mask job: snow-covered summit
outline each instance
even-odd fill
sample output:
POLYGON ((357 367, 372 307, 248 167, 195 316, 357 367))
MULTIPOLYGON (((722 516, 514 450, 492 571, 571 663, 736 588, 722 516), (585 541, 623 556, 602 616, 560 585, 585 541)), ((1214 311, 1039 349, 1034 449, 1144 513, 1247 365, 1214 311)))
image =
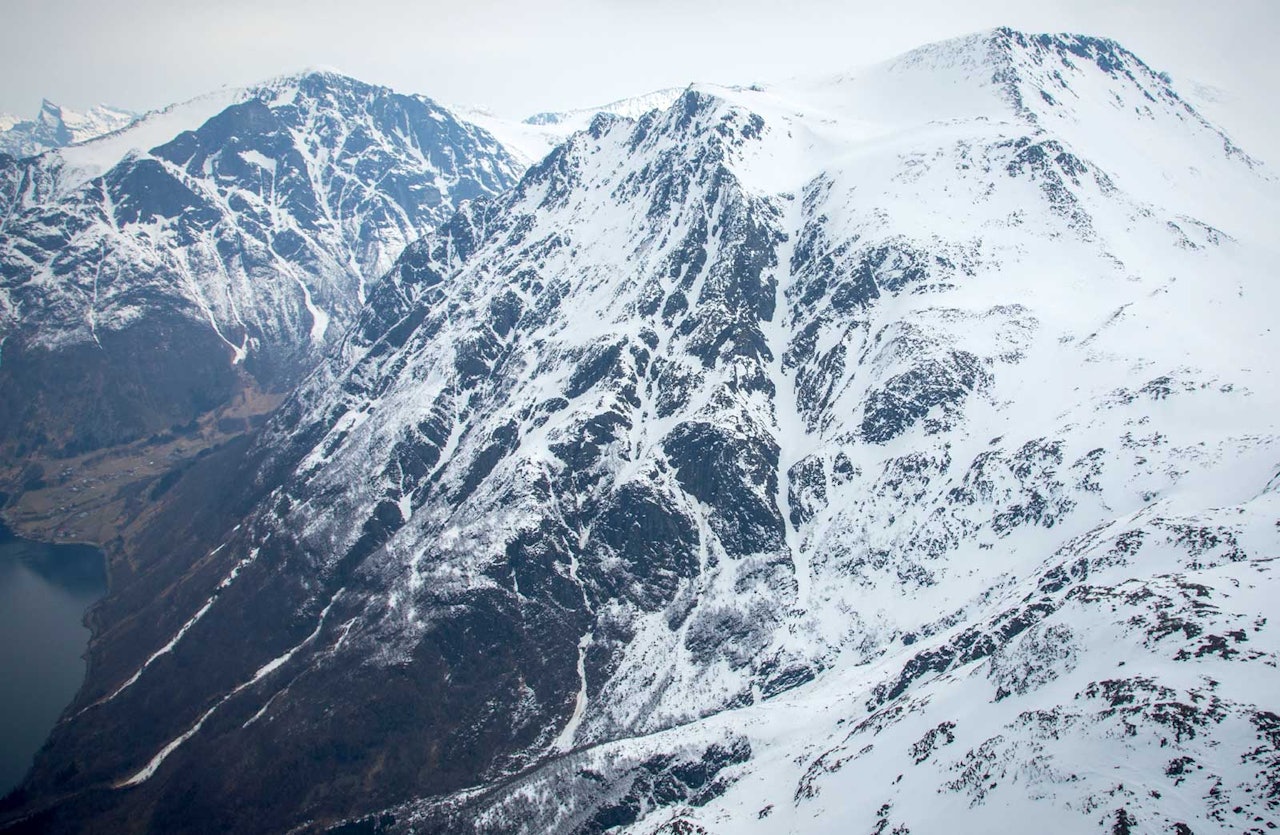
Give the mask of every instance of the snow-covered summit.
MULTIPOLYGON (((241 87, 228 86, 156 110, 134 115, 127 124, 108 133, 82 140, 70 147, 58 147, 45 154, 41 167, 47 172, 38 195, 42 199, 64 196, 105 172, 131 154, 144 154, 185 131, 192 131, 228 107, 257 100, 278 108, 293 103, 301 96, 303 100, 328 97, 332 105, 337 106, 341 98, 402 95, 386 87, 366 83, 333 69, 310 68, 269 78, 258 83, 241 87)), ((408 96, 434 109, 445 110, 441 105, 421 95, 408 96)))

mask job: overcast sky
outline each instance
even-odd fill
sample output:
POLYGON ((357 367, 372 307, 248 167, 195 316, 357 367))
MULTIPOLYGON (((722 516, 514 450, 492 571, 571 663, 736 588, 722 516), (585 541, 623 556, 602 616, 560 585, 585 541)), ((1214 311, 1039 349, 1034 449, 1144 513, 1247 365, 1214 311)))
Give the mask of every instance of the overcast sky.
MULTIPOLYGON (((1073 31, 1114 37, 1159 69, 1221 87, 1245 104, 1269 111, 1280 74, 1273 41, 1280 30, 1280 0, 780 0, 325 0, 3 0, 0 22, 0 110, 31 117, 43 96, 75 109, 103 101, 136 110, 158 107, 225 85, 242 85, 309 66, 333 67, 360 78, 453 103, 480 105, 510 116, 593 105, 653 89, 702 81, 744 84, 854 68, 934 40, 1004 24, 1032 31, 1073 31)), ((1274 116, 1258 115, 1250 130, 1274 129, 1274 116)))

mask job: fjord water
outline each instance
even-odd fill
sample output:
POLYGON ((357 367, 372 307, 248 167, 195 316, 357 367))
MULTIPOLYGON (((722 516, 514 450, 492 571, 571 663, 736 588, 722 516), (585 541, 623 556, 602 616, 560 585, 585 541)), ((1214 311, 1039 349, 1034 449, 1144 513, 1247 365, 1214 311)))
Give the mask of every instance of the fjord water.
POLYGON ((0 796, 19 784, 37 752, 84 679, 85 667, 83 656, 91 633, 83 622, 87 608, 107 591, 103 553, 88 545, 50 545, 21 539, 0 523, 0 796))

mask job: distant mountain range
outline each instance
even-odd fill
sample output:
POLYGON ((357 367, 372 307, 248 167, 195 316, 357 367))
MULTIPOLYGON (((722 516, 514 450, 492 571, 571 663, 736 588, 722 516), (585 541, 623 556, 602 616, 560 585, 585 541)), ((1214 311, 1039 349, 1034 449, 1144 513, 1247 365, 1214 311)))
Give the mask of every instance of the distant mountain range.
POLYGON ((652 110, 666 110, 681 94, 683 89, 669 88, 595 107, 568 111, 539 113, 518 121, 500 117, 484 109, 464 107, 456 108, 461 115, 488 130, 519 158, 530 164, 541 159, 575 132, 585 130, 596 115, 604 114, 637 118, 652 110))
POLYGON ((1132 52, 1105 38, 995 30, 926 46, 860 72, 774 86, 697 85, 610 107, 480 127, 433 103, 324 73, 293 77, 139 120, 130 131, 172 126, 170 137, 107 167, 72 148, 3 168, 11 216, 0 229, 0 394, 10 392, 0 434, 51 457, 131 438, 220 403, 240 375, 288 395, 267 420, 155 481, 110 544, 111 593, 95 610, 86 684, 0 816, 15 831, 442 833, 821 833, 1266 831, 1280 821, 1280 579, 1280 388, 1275 177, 1132 52), (539 159, 534 140, 571 124, 574 130, 539 159), (151 401, 163 418, 103 416, 151 401))
POLYGON ((18 157, 32 156, 46 151, 89 140, 127 126, 138 114, 118 108, 102 105, 98 105, 83 113, 72 111, 44 99, 39 113, 31 122, 8 114, 0 114, 0 153, 18 157))

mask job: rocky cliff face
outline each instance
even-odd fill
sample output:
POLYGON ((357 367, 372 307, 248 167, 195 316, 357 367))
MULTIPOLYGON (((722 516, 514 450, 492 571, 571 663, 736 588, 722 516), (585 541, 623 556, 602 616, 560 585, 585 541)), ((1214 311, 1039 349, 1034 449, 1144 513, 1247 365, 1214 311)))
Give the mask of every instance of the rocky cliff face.
POLYGON ((493 138, 422 97, 406 96, 330 73, 307 73, 243 91, 230 91, 144 118, 120 134, 22 162, 0 160, 0 367, 0 434, 18 457, 34 449, 70 453, 129 441, 189 420, 230 399, 243 371, 262 389, 288 389, 332 344, 362 305, 365 279, 385 272, 404 247, 449 216, 461 201, 499 193, 513 182, 519 168, 493 138))
POLYGON ((859 76, 776 90, 693 86, 668 109, 636 120, 601 115, 500 196, 466 205, 372 285, 350 329, 244 454, 217 456, 174 488, 167 511, 138 535, 139 556, 102 610, 87 689, 44 751, 21 800, 43 826, 77 829, 91 812, 99 825, 361 831, 718 833, 1009 829, 1033 814, 1053 830, 1250 828, 1277 816, 1276 634, 1267 613, 1280 526, 1273 332, 1275 182, 1136 57, 1108 40, 999 31, 924 48, 859 76), (211 484, 236 485, 193 514, 211 484))

